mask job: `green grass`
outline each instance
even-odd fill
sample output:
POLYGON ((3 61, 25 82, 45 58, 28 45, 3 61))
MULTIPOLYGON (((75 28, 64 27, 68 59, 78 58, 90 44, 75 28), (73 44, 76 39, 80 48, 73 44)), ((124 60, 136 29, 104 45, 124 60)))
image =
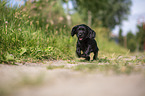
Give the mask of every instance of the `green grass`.
POLYGON ((80 64, 82 65, 75 66, 73 69, 77 71, 90 72, 105 72, 106 73, 113 72, 117 74, 125 74, 123 73, 128 74, 129 74, 134 71, 135 71, 133 66, 120 66, 120 64, 116 65, 118 64, 106 64, 102 65, 94 64, 88 64, 84 65, 86 64, 80 64))
POLYGON ((83 60, 79 59, 81 60, 71 61, 72 60, 67 61, 67 63, 72 64, 73 64, 73 67, 65 67, 65 65, 61 65, 59 66, 53 65, 47 66, 47 69, 51 70, 54 69, 58 69, 58 68, 62 69, 66 68, 64 69, 71 69, 75 71, 77 71, 89 73, 100 73, 111 74, 109 73, 118 74, 128 74, 142 72, 144 71, 144 68, 141 67, 144 66, 145 62, 144 55, 137 56, 132 58, 133 57, 127 56, 119 56, 117 55, 113 57, 114 58, 109 59, 106 57, 102 57, 97 60, 93 61, 87 61, 83 60))
MULTIPOLYGON (((46 33, 42 30, 39 30, 35 31, 34 28, 29 27, 28 29, 25 28, 20 31, 19 30, 15 30, 11 31, 12 30, 8 29, 8 33, 6 34, 2 34, 2 38, 1 38, 3 42, 1 42, 1 49, 0 51, 2 56, 0 57, 0 61, 2 62, 9 61, 13 60, 14 61, 18 59, 22 59, 29 58, 37 59, 41 60, 46 59, 52 60, 57 59, 70 59, 74 58, 74 55, 72 51, 74 51, 74 48, 72 44, 74 44, 72 38, 67 34, 65 34, 66 29, 61 28, 59 29, 63 29, 63 31, 59 31, 59 35, 58 33, 51 33, 51 30, 50 33, 46 33), (69 49, 73 49, 73 50, 69 50, 69 49), (11 54, 11 58, 9 58, 10 56, 11 54), (5 40, 6 39, 8 40, 5 40)), ((2 33, 5 31, 1 31, 2 33)))
POLYGON ((0 63, 11 63, 25 61, 45 60, 43 59, 52 60, 62 59, 64 60, 68 59, 72 59, 76 56, 74 52, 75 50, 73 45, 75 44, 75 38, 71 38, 70 31, 70 29, 65 25, 60 24, 56 25, 52 25, 48 22, 47 24, 42 22, 42 18, 36 17, 32 17, 27 13, 29 12, 22 11, 21 8, 11 8, 6 5, 8 3, 5 1, 0 1, 0 9, 1 7, 0 19, 0 63))
POLYGON ((57 66, 51 65, 47 66, 47 69, 50 70, 57 69, 61 69, 65 67, 64 65, 57 66))
MULTIPOLYGON (((49 27, 45 27, 49 25, 46 25, 42 27, 36 27, 35 23, 33 24, 29 24, 33 21, 33 17, 29 20, 25 20, 28 16, 25 17, 20 15, 19 14, 18 18, 13 18, 13 16, 11 15, 14 15, 19 12, 16 12, 14 10, 13 14, 10 15, 10 17, 6 19, 6 16, 3 16, 1 20, 2 22, 0 25, 0 63, 11 63, 11 61, 17 61, 15 62, 26 60, 45 60, 43 59, 51 60, 62 59, 64 60, 69 59, 73 59, 75 54, 72 54, 75 49, 74 48, 74 38, 71 38, 70 35, 70 29, 67 28, 66 25, 60 25, 55 26, 51 25, 50 24, 49 27), (25 22, 23 21, 27 21, 27 23, 25 22), (11 18, 10 20, 8 19, 11 18), (69 50, 72 49, 74 50, 69 50)), ((23 13, 18 13, 21 14, 23 13)))
POLYGON ((123 60, 127 58, 128 57, 120 58, 117 56, 114 60, 110 60, 106 58, 101 58, 96 61, 90 61, 86 63, 88 64, 80 64, 76 66, 72 67, 73 70, 85 72, 99 72, 108 73, 112 72, 118 74, 129 74, 135 72, 139 72, 143 69, 141 68, 137 68, 136 66, 140 64, 143 65, 141 64, 145 64, 145 60, 142 58, 135 57, 137 58, 130 60, 123 60))

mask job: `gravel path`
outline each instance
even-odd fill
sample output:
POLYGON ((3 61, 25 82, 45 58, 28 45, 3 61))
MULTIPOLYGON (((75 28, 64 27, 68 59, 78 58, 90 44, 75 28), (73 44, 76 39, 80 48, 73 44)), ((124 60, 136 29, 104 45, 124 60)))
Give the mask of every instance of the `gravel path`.
MULTIPOLYGON (((75 64, 71 64, 67 61, 63 61, 59 60, 61 61, 52 61, 41 63, 25 63, 24 65, 20 63, 16 63, 19 65, 12 65, 0 64, 0 96, 145 96, 145 74, 142 72, 136 73, 132 73, 128 75, 126 74, 122 74, 118 75, 116 74, 112 74, 94 73, 85 72, 75 71, 70 68, 77 65, 80 64, 80 63, 75 64), (66 68, 49 70, 47 68, 50 64, 56 66, 63 65, 68 68, 66 68)), ((82 64, 86 64, 88 63, 82 62, 81 63, 82 64)))

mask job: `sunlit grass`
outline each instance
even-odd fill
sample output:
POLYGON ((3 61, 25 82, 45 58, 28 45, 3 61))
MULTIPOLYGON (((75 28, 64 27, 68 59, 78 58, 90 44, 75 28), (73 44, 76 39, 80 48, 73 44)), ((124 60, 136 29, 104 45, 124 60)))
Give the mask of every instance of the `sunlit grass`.
POLYGON ((106 72, 105 73, 113 72, 119 74, 124 73, 129 74, 134 71, 134 67, 132 66, 121 66, 118 64, 119 65, 115 64, 106 64, 102 65, 92 64, 85 64, 87 65, 82 64, 82 65, 75 66, 74 69, 74 70, 78 71, 89 72, 96 72, 94 71, 99 72, 104 72, 102 73, 106 72))
POLYGON ((88 73, 97 73, 114 74, 128 74, 135 73, 144 72, 144 66, 143 68, 141 67, 145 65, 145 60, 143 55, 138 55, 140 56, 132 56, 134 57, 128 56, 114 56, 113 58, 101 57, 97 59, 99 60, 90 61, 82 60, 84 59, 76 60, 77 61, 71 60, 67 61, 68 64, 72 64, 72 67, 68 67, 67 65, 53 65, 47 66, 47 69, 51 70, 54 69, 65 69, 63 68, 68 69, 75 71, 83 72, 88 73))
POLYGON ((65 67, 64 65, 57 66, 51 65, 47 66, 48 71, 49 70, 56 69, 61 69, 65 67))
MULTIPOLYGON (((136 67, 139 65, 141 66, 145 64, 145 61, 144 56, 137 56, 134 58, 130 58, 130 55, 129 57, 128 55, 129 58, 128 58, 124 56, 118 56, 114 57, 109 59, 108 60, 106 56, 105 58, 103 57, 102 57, 95 61, 88 61, 84 64, 79 64, 71 68, 76 71, 89 72, 100 72, 110 74, 108 73, 123 74, 128 74, 136 72, 139 72, 143 70, 141 67, 136 67)), ((79 61, 82 62, 82 60, 79 61)))

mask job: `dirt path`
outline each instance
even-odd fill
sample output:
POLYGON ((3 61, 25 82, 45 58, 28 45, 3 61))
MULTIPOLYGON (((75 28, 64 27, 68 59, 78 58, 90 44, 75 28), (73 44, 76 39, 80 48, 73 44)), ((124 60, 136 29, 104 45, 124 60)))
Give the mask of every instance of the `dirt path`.
MULTIPOLYGON (((8 65, 0 64, 0 96, 145 96, 145 76, 144 72, 140 72, 128 74, 118 74, 120 75, 114 74, 106 74, 99 72, 92 72, 94 73, 76 71, 72 70, 71 67, 79 65, 80 63, 74 64, 71 63, 67 61, 48 61, 50 62, 40 63, 28 63, 24 64, 18 63, 18 66, 12 65, 8 65), (50 64, 56 66, 64 65, 66 67, 62 68, 57 68, 52 70, 48 70, 47 68, 50 64)), ((82 62, 81 63, 82 64, 86 64, 88 63, 82 62)), ((143 63, 142 66, 144 67, 143 63)))

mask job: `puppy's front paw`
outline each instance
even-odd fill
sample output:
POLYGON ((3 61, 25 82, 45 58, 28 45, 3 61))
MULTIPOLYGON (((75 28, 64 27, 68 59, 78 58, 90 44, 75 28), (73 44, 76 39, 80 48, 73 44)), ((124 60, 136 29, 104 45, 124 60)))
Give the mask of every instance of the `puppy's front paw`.
POLYGON ((82 54, 82 57, 86 59, 85 60, 89 61, 90 60, 90 56, 85 54, 82 54))
POLYGON ((81 57, 85 58, 86 57, 85 54, 82 54, 81 57))
POLYGON ((90 57, 86 57, 85 60, 89 61, 90 59, 90 57))

